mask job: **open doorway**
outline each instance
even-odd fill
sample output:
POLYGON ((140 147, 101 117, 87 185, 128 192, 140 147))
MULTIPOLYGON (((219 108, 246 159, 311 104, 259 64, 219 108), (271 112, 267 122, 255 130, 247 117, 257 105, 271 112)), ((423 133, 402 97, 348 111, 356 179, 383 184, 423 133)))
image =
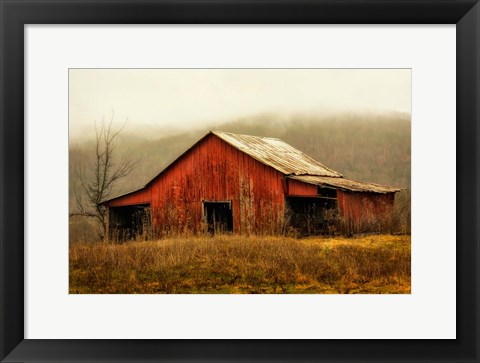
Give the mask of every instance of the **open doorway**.
POLYGON ((207 229, 210 234, 220 233, 224 233, 233 232, 233 216, 231 202, 229 201, 223 201, 207 202, 203 202, 204 214, 205 221, 207 225, 207 229))
POLYGON ((109 208, 109 231, 110 229, 109 238, 112 240, 119 242, 134 239, 143 238, 147 238, 150 236, 151 228, 151 221, 150 204, 145 204, 141 205, 137 205, 114 207, 109 208))
POLYGON ((336 198, 326 197, 286 197, 286 217, 288 225, 296 231, 299 236, 319 235, 321 234, 328 235, 336 232, 339 217, 336 198))

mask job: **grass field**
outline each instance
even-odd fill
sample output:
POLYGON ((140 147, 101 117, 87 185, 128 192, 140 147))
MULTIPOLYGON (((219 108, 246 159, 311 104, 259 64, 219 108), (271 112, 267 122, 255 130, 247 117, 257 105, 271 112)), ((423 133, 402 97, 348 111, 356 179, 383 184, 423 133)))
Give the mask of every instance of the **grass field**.
POLYGON ((130 242, 122 244, 94 243, 70 243, 70 293, 124 293, 171 293, 175 294, 196 293, 222 294, 239 293, 288 293, 292 294, 313 293, 361 293, 370 294, 391 293, 410 294, 411 246, 410 236, 373 235, 355 238, 309 238, 222 236, 210 237, 175 238, 144 242, 130 242))

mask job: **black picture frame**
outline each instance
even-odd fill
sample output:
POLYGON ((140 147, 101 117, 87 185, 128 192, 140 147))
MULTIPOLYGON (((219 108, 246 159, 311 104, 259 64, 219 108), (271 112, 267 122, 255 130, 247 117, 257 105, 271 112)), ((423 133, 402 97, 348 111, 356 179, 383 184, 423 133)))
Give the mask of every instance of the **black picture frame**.
POLYGON ((1 26, 1 90, 0 227, 1 284, 0 301, 0 358, 6 362, 174 361, 245 361, 268 362, 280 361, 383 362, 479 362, 479 186, 479 148, 480 6, 477 0, 435 0, 431 1, 405 0, 345 0, 341 1, 283 0, 274 1, 228 0, 221 1, 207 0, 190 1, 126 0, 75 1, 61 0, 36 1, 0 0, 1 26), (457 98, 457 165, 456 169, 457 197, 457 340, 158 340, 24 340, 24 90, 24 24, 153 24, 157 23, 224 24, 228 23, 263 24, 456 24, 457 98))

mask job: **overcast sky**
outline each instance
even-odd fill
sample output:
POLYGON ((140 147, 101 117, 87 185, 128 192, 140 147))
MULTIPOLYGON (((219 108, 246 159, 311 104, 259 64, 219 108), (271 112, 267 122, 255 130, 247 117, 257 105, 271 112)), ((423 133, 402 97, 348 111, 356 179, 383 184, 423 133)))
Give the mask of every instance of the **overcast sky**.
POLYGON ((209 69, 70 69, 69 74, 69 119, 70 135, 73 139, 91 136, 95 122, 110 118, 113 110, 116 122, 120 124, 128 119, 127 130, 144 127, 193 128, 209 123, 215 123, 266 112, 284 114, 306 113, 367 112, 379 113, 388 112, 411 112, 411 70, 403 69, 209 69))

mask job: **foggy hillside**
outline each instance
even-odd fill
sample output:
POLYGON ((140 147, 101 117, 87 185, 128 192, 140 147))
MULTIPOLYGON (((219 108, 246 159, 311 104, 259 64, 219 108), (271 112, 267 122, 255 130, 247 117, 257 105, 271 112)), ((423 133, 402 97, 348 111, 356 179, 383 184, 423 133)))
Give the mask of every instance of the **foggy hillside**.
MULTIPOLYGON (((157 138, 150 136, 142 137, 124 130, 119 137, 115 150, 117 158, 127 154, 139 161, 134 171, 119 183, 116 193, 122 193, 142 187, 185 150, 210 130, 216 130, 260 136, 276 137, 281 139, 326 165, 338 171, 348 178, 356 180, 380 183, 406 188, 410 188, 411 142, 411 124, 409 115, 397 114, 382 116, 365 115, 319 116, 310 116, 300 115, 283 118, 274 115, 267 114, 230 121, 226 123, 208 125, 203 128, 164 137, 161 134, 168 134, 159 129, 157 138)), ((73 189, 78 180, 76 171, 82 167, 86 170, 93 160, 94 142, 82 142, 70 144, 70 202, 74 200, 73 189)), ((92 139, 95 134, 92 121, 92 139)))

